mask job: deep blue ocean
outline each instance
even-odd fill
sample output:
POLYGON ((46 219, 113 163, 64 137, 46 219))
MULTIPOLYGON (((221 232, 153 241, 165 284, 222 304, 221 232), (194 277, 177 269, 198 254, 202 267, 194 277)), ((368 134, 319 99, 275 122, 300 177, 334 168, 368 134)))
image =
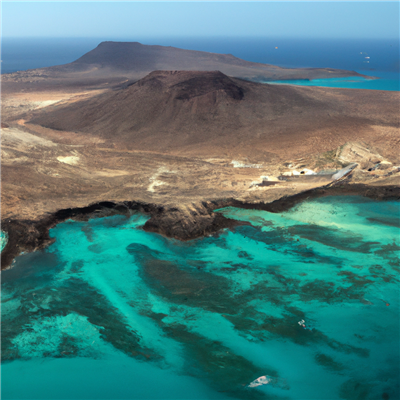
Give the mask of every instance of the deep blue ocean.
MULTIPOLYGON (((385 90, 399 90, 399 39, 378 40, 368 39, 322 39, 255 38, 100 38, 46 39, 40 38, 2 38, 2 74, 17 71, 63 64, 71 62, 97 46, 100 42, 105 40, 138 41, 144 44, 171 46, 187 49, 229 54, 250 61, 273 64, 285 67, 326 67, 353 70, 362 74, 382 78, 374 81, 360 79, 352 80, 341 80, 329 79, 311 83, 312 85, 385 90)), ((296 82, 300 84, 310 85, 310 82, 296 82)))

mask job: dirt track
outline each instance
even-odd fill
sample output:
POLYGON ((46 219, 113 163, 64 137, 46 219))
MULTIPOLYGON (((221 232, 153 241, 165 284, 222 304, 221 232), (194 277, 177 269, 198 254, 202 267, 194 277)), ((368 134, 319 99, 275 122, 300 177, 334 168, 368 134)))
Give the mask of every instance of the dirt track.
MULTIPOLYGON (((272 134, 282 132, 285 122, 280 125, 276 122, 268 137, 257 136, 251 141, 245 136, 231 141, 228 137, 207 147, 205 143, 179 148, 179 140, 166 152, 151 143, 136 147, 129 139, 129 135, 114 141, 105 135, 92 132, 56 130, 27 122, 34 115, 51 113, 55 108, 74 107, 99 96, 117 93, 112 89, 46 90, 21 93, 18 83, 13 90, 2 94, 2 166, 1 217, 4 229, 19 226, 22 232, 31 232, 34 238, 28 246, 19 241, 12 250, 6 248, 5 254, 10 256, 2 267, 6 266, 19 251, 33 250, 46 244, 46 233, 49 226, 58 221, 57 212, 104 202, 116 204, 132 201, 143 205, 156 214, 160 210, 168 211, 169 216, 161 218, 152 229, 168 235, 186 237, 195 236, 228 225, 223 221, 216 221, 212 204, 249 204, 268 203, 318 187, 325 183, 303 181, 257 186, 266 176, 273 180, 279 175, 307 168, 317 171, 325 169, 339 169, 350 162, 357 162, 359 166, 347 181, 349 185, 361 183, 372 189, 377 197, 388 188, 400 187, 399 171, 395 168, 399 163, 399 130, 397 126, 398 94, 374 93, 338 89, 304 88, 307 93, 315 98, 331 98, 335 101, 347 101, 353 115, 360 114, 352 123, 347 123, 345 132, 341 131, 339 125, 331 129, 317 127, 304 136, 272 134), (367 171, 380 162, 378 169, 367 171)), ((366 191, 365 186, 353 186, 354 190, 366 191)), ((387 196, 399 196, 395 190, 387 196)))

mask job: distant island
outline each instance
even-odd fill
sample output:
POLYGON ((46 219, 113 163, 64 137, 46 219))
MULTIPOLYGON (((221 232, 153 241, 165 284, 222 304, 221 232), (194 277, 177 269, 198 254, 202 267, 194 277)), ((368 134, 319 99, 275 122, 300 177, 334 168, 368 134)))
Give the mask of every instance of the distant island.
POLYGON ((400 198, 398 93, 394 92, 272 85, 261 83, 271 80, 360 76, 357 72, 331 69, 292 69, 244 61, 233 56, 134 43, 103 42, 96 48, 70 64, 2 75, 2 198, 1 221, 8 240, 2 253, 2 268, 7 268, 19 252, 39 249, 51 242, 47 229, 67 218, 87 218, 138 209, 153 216, 143 228, 183 240, 192 239, 238 223, 213 211, 228 205, 275 211, 285 209, 306 198, 331 194, 361 194, 376 198, 400 198))
POLYGON ((87 87, 111 85, 128 80, 139 80, 151 72, 157 70, 213 71, 218 70, 226 75, 258 82, 280 80, 303 80, 345 77, 363 77, 369 79, 374 79, 373 77, 362 75, 354 71, 326 68, 285 68, 273 65, 246 61, 229 54, 221 54, 154 45, 144 45, 137 42, 117 42, 107 41, 99 44, 96 48, 69 64, 32 70, 16 72, 2 76, 3 91, 14 90, 17 84, 25 90, 34 90, 63 85, 78 87, 87 87))

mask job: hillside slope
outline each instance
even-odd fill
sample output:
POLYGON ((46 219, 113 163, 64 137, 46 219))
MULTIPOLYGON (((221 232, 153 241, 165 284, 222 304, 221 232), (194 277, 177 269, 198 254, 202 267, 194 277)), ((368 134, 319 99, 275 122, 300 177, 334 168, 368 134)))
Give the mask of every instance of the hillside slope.
POLYGON ((101 137, 107 144, 130 149, 204 155, 232 154, 267 157, 272 153, 280 155, 291 150, 300 153, 304 151, 326 151, 351 140, 365 140, 372 145, 379 140, 373 126, 398 127, 397 94, 388 92, 317 88, 259 84, 229 77, 218 71, 209 72, 177 71, 155 71, 137 82, 122 89, 107 92, 89 99, 65 105, 47 107, 45 111, 36 111, 31 118, 31 123, 58 130, 81 133, 101 137))

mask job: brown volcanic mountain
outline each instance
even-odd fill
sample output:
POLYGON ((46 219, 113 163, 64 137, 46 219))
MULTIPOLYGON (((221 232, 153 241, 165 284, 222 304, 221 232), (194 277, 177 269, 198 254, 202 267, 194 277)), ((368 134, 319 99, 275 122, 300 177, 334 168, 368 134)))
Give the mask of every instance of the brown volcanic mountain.
POLYGON ((105 142, 106 146, 181 154, 219 156, 224 155, 245 156, 268 159, 272 153, 284 157, 312 152, 320 152, 330 150, 349 141, 362 140, 379 147, 382 143, 382 134, 386 135, 384 155, 393 151, 395 136, 391 133, 398 125, 398 93, 387 92, 261 84, 229 77, 218 71, 209 72, 177 71, 155 71, 137 82, 122 89, 107 92, 86 100, 65 105, 47 107, 45 111, 38 111, 33 114, 31 123, 54 129, 99 137, 105 142))
POLYGON ((207 71, 206 65, 210 68, 217 64, 225 64, 225 67, 235 67, 258 68, 266 67, 271 68, 279 68, 272 65, 256 63, 243 60, 228 54, 222 54, 182 49, 169 46, 151 45, 146 45, 136 42, 113 42, 109 41, 100 43, 96 48, 90 51, 69 65, 77 68, 89 65, 97 65, 102 68, 114 68, 123 71, 150 71, 162 69, 174 69, 191 70, 195 66, 207 71))
POLYGON ((332 69, 302 68, 298 69, 282 68, 274 65, 251 62, 238 58, 230 54, 221 54, 168 47, 156 45, 144 45, 137 42, 113 42, 109 41, 100 43, 97 47, 69 65, 72 69, 89 69, 95 66, 100 70, 112 70, 130 74, 134 73, 143 76, 155 70, 190 70, 209 71, 218 70, 230 76, 258 79, 303 79, 321 77, 352 76, 360 75, 353 71, 336 70, 332 69))

